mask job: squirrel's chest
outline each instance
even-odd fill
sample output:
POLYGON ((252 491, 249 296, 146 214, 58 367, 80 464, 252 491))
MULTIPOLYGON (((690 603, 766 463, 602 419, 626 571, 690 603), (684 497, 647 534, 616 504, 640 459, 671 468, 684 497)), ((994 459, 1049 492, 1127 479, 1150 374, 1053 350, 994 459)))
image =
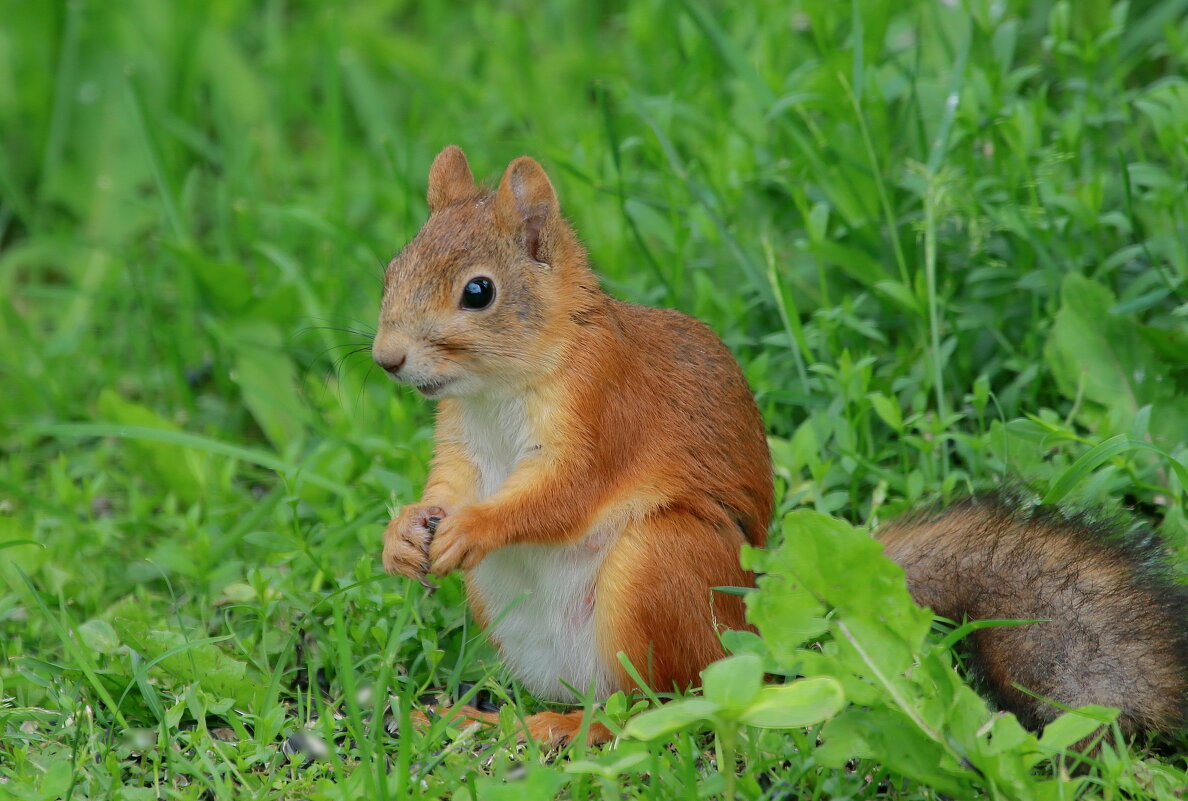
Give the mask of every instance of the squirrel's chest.
POLYGON ((484 499, 497 492, 520 461, 536 447, 525 401, 517 397, 504 398, 479 398, 470 400, 462 410, 461 419, 467 451, 479 475, 479 500, 484 499))
MULTIPOLYGON (((604 664, 597 642, 595 620, 596 585, 601 564, 618 531, 614 525, 600 525, 574 543, 558 545, 513 545, 494 551, 466 575, 471 602, 487 616, 489 632, 511 670, 540 698, 558 701, 577 701, 569 686, 584 692, 592 688, 600 698, 616 690, 616 674, 604 664)), ((468 453, 478 472, 478 497, 480 501, 496 493, 521 461, 539 448, 526 402, 519 399, 481 400, 468 403, 461 419, 468 453)))

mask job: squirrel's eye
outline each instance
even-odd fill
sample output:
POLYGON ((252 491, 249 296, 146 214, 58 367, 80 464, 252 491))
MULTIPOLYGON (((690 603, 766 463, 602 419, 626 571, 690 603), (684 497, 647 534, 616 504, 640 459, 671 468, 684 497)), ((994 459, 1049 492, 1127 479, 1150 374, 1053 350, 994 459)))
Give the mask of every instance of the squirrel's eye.
POLYGON ((490 305, 495 296, 495 287, 493 281, 486 277, 477 277, 472 279, 465 285, 461 298, 461 307, 470 310, 480 310, 490 305))

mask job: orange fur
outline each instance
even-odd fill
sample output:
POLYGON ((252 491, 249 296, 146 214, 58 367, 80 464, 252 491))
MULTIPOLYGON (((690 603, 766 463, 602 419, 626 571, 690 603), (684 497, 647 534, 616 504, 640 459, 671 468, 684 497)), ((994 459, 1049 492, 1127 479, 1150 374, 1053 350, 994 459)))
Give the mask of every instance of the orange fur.
MULTIPOLYGON (((520 737, 559 747, 567 744, 581 733, 584 712, 578 711, 568 713, 542 712, 529 716, 524 722, 520 737)), ((430 715, 415 711, 410 716, 412 724, 422 730, 428 728, 435 719, 454 720, 464 725, 491 726, 498 725, 500 720, 499 712, 483 712, 471 706, 435 707, 430 715)), ((585 742, 588 746, 601 745, 613 739, 613 735, 607 727, 600 723, 592 722, 587 727, 585 742)))
MULTIPOLYGON (((563 643, 527 661, 526 672, 559 668, 558 680, 577 685, 589 678, 603 692, 635 687, 616 655, 624 652, 651 685, 661 690, 689 687, 708 663, 721 656, 720 630, 747 627, 740 598, 712 592, 716 585, 751 585, 752 577, 737 565, 742 543, 763 544, 773 504, 770 463, 762 421, 734 357, 706 325, 679 313, 618 302, 603 293, 540 165, 527 157, 512 161, 493 196, 476 188, 461 150, 447 147, 430 168, 430 219, 389 268, 374 352, 381 365, 401 365, 393 375, 440 397, 434 460, 422 502, 405 508, 385 533, 384 566, 390 572, 422 577, 427 559, 435 573, 466 569, 470 604, 481 623, 508 614, 493 599, 521 588, 519 571, 540 559, 574 567, 574 580, 589 583, 570 592, 527 578, 525 593, 558 594, 558 604, 541 606, 545 614, 567 615, 594 640, 588 659, 599 664, 590 675, 574 666, 586 652, 578 634, 570 657, 563 643), (488 276, 496 285, 495 303, 479 312, 459 308, 459 292, 474 276, 488 276), (430 542, 421 522, 430 506, 446 512, 430 542)), ((500 637, 522 638, 529 625, 552 623, 525 619, 491 633, 511 665, 518 655, 500 637)), ((545 696, 566 694, 541 678, 545 696)))

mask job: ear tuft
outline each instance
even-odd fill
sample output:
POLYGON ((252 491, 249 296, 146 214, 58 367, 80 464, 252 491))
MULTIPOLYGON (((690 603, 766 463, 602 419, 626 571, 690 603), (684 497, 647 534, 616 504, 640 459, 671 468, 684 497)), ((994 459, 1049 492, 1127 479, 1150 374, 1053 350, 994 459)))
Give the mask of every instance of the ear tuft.
POLYGON ((449 145, 436 156, 429 171, 427 201, 431 212, 447 207, 473 196, 477 190, 473 175, 463 151, 457 145, 449 145))
POLYGON ((543 168, 532 158, 524 156, 512 161, 505 171, 496 194, 495 203, 496 224, 506 233, 520 237, 529 256, 536 261, 546 262, 550 260, 544 244, 548 242, 550 230, 560 218, 559 203, 553 187, 543 168))

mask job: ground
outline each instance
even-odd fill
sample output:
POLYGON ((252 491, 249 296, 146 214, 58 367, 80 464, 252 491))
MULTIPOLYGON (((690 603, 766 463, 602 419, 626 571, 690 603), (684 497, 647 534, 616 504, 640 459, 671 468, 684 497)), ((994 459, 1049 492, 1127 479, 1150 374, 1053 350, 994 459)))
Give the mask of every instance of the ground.
MULTIPOLYGON (((467 616, 456 576, 434 594, 379 571, 380 532, 395 508, 418 497, 431 447, 431 407, 377 374, 367 352, 385 262, 421 225, 430 159, 447 143, 463 145, 479 177, 494 180, 512 157, 527 153, 544 163, 609 292, 632 301, 678 308, 710 323, 740 359, 766 419, 776 471, 778 543, 791 511, 798 523, 780 557, 815 575, 811 537, 845 537, 916 503, 1015 478, 1047 501, 1127 509, 1159 530, 1184 565, 1188 434, 1188 2, 754 2, 727 6, 695 0, 458 5, 427 3, 39 3, 0 3, 0 623, 0 795, 18 798, 687 798, 731 791, 744 798, 995 797, 1172 797, 1187 784, 1184 733, 1170 733, 1070 775, 1048 747, 1038 760, 951 677, 949 652, 916 638, 907 678, 845 687, 847 731, 902 731, 910 749, 873 741, 849 754, 815 726, 755 729, 741 710, 680 718, 677 728, 587 754, 579 743, 560 758, 514 742, 515 715, 540 706, 514 684, 467 616), (505 703, 502 731, 469 732, 441 723, 423 734, 400 724, 426 691, 467 689, 505 703), (955 693, 949 711, 931 709, 922 680, 955 693), (992 724, 1005 755, 985 756, 975 736, 992 724)), ((876 554, 851 560, 838 602, 864 598, 885 565, 876 554)), ((735 640, 733 646, 795 668, 800 642, 735 640)), ((745 694, 754 666, 745 659, 720 673, 711 701, 745 694)), ((621 727, 633 702, 614 698, 602 714, 621 727)), ((809 693, 829 709, 827 683, 809 693)), ((849 628, 828 634, 845 650, 849 628)))

